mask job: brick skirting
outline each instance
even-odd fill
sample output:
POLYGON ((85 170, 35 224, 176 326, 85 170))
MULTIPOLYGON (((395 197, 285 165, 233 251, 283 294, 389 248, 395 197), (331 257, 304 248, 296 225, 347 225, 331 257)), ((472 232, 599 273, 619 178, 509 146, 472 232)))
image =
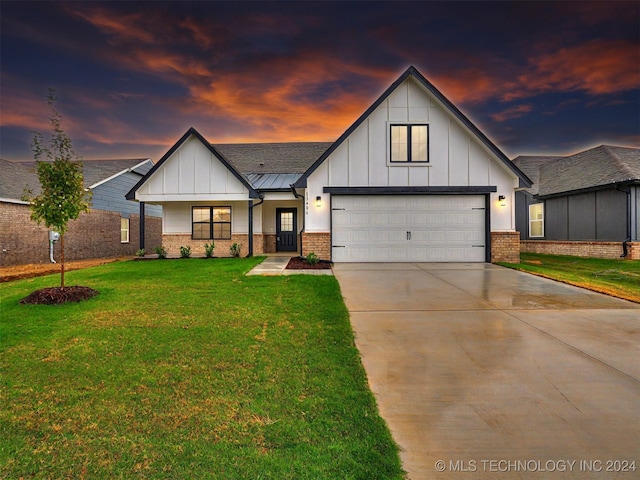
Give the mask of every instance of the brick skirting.
MULTIPOLYGON (((192 256, 204 256, 205 252, 204 245, 213 241, 211 240, 195 240, 191 238, 191 234, 162 234, 162 244, 165 248, 169 256, 180 256, 180 246, 190 246, 192 256)), ((241 245, 241 257, 246 257, 249 251, 248 246, 248 234, 232 234, 230 240, 214 240, 215 245, 214 256, 219 257, 230 257, 230 248, 233 243, 237 243, 241 245)), ((262 241, 261 235, 254 235, 254 254, 262 253, 262 247, 256 249, 256 244, 262 241)), ((154 249, 147 249, 147 253, 154 254, 154 249)))
POLYGON ((302 255, 305 256, 312 252, 316 254, 322 260, 331 260, 331 234, 328 232, 302 232, 302 249, 303 247, 302 255))
MULTIPOLYGON (((623 253, 622 242, 581 241, 563 241, 541 240, 521 240, 521 252, 557 255, 563 255, 598 258, 609 258, 611 259, 620 258, 623 253)), ((628 254, 625 258, 631 260, 640 260, 640 242, 631 242, 627 244, 628 248, 628 254)))
POLYGON ((508 232, 491 232, 491 262, 520 263, 520 232, 508 232))

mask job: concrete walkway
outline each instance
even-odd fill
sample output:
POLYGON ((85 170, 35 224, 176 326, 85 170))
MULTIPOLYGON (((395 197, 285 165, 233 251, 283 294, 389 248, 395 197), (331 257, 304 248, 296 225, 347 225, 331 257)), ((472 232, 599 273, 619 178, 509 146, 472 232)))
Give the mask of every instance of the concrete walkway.
POLYGON ((566 479, 636 478, 640 469, 640 305, 489 264, 336 264, 334 270, 347 305, 366 372, 380 410, 401 449, 401 459, 410 479, 566 479), (636 471, 629 471, 633 460, 636 471))
POLYGON ((290 275, 304 274, 309 275, 334 275, 331 269, 319 269, 287 270, 286 267, 291 257, 274 256, 265 258, 266 259, 246 274, 249 275, 260 275, 267 276, 290 275))

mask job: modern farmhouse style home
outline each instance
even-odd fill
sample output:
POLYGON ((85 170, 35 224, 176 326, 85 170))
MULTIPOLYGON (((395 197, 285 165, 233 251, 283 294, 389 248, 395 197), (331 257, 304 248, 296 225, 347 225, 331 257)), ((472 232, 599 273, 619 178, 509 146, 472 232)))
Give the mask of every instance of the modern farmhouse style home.
POLYGON ((163 245, 174 254, 181 245, 189 245, 194 253, 202 253, 205 243, 216 242, 216 255, 227 255, 232 242, 242 244, 242 256, 274 252, 313 253, 336 262, 462 262, 519 261, 519 235, 515 227, 515 191, 532 183, 480 130, 413 67, 408 68, 334 143, 211 144, 192 127, 128 193, 126 198, 163 206, 163 245))

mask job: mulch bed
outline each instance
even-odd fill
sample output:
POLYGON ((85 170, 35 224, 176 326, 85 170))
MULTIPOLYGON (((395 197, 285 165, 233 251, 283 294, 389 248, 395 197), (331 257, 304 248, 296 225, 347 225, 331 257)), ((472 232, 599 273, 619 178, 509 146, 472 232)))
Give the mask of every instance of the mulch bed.
POLYGON ((303 269, 307 270, 312 269, 331 269, 331 261, 321 260, 316 264, 314 265, 309 264, 303 257, 293 257, 289 262, 286 267, 286 269, 291 269, 298 270, 303 269))
POLYGON ((63 288, 57 287, 46 288, 35 291, 20 301, 21 304, 28 304, 49 305, 62 304, 70 302, 78 302, 89 299, 99 294, 99 292, 88 287, 80 286, 71 286, 63 288))

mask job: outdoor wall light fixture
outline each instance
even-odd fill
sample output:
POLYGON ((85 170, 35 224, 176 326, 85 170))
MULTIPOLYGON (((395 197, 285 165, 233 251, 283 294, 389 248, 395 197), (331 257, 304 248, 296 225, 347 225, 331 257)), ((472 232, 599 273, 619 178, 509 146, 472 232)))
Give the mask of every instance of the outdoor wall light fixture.
POLYGON ((316 199, 316 207, 321 207, 322 203, 322 201, 321 196, 317 196, 316 199))
POLYGON ((501 206, 506 206, 506 197, 503 195, 499 195, 498 198, 499 201, 501 206))

